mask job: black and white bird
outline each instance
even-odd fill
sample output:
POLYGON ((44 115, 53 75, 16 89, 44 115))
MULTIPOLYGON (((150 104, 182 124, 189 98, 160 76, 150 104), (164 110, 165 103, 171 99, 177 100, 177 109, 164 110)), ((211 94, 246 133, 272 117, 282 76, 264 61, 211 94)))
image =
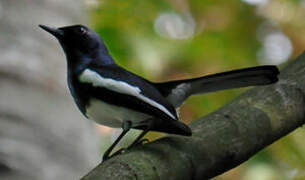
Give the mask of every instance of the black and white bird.
POLYGON ((279 72, 276 66, 261 66, 237 70, 215 74, 197 78, 157 83, 147 80, 119 66, 110 55, 103 40, 97 33, 83 25, 77 25, 55 28, 40 25, 41 28, 55 36, 60 43, 66 55, 68 68, 68 85, 75 102, 82 113, 88 118, 93 120, 102 125, 118 128, 122 127, 123 131, 120 135, 104 154, 103 160, 108 159, 113 149, 123 136, 132 128, 144 130, 129 147, 135 146, 148 131, 156 131, 187 136, 191 136, 191 129, 186 125, 178 120, 176 109, 180 107, 186 99, 192 95, 202 94, 227 89, 270 84, 278 80, 277 76, 279 72))

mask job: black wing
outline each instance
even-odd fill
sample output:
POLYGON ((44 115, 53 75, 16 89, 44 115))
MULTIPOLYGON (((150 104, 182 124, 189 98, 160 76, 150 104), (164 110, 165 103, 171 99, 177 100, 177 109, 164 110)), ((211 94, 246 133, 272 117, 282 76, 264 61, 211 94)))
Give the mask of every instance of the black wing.
POLYGON ((160 107, 164 107, 164 109, 161 109, 157 106, 144 100, 128 94, 122 93, 105 88, 101 87, 95 87, 90 90, 92 95, 101 100, 110 104, 121 106, 137 111, 145 113, 157 118, 163 119, 174 120, 178 120, 177 114, 174 108, 161 94, 150 82, 122 68, 118 66, 106 66, 100 67, 94 66, 90 66, 89 69, 97 73, 102 77, 112 79, 120 82, 124 82, 132 86, 140 89, 142 95, 155 103, 160 107), (170 113, 166 113, 167 110, 170 113), (166 111, 163 110, 166 109, 166 111))

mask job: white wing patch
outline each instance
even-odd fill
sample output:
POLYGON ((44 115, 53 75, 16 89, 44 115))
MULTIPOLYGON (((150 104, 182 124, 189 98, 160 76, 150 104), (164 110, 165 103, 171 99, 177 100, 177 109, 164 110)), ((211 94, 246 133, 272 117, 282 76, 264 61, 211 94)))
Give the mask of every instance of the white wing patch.
POLYGON ((119 81, 109 78, 105 78, 101 76, 97 73, 89 69, 87 69, 83 71, 79 77, 80 82, 92 83, 93 86, 98 87, 102 87, 113 91, 134 96, 139 99, 157 108, 165 113, 174 119, 176 119, 174 115, 167 110, 164 106, 158 103, 151 99, 146 97, 141 94, 141 90, 139 87, 133 86, 123 81, 119 81))
POLYGON ((93 98, 91 98, 89 104, 86 108, 86 114, 89 118, 90 119, 95 121, 100 124, 108 126, 117 128, 121 127, 124 120, 132 121, 132 127, 134 127, 142 125, 146 125, 146 119, 151 118, 151 116, 144 113, 139 112, 122 107, 114 105, 109 104, 93 98))

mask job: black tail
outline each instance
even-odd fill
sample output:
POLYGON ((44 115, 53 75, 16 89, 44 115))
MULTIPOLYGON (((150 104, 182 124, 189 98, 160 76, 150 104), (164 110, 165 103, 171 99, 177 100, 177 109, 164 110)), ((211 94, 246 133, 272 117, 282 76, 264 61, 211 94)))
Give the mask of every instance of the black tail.
POLYGON ((179 107, 190 95, 207 93, 221 90, 244 87, 261 85, 265 85, 274 83, 278 81, 278 77, 279 71, 276 66, 258 66, 256 67, 248 68, 209 75, 197 78, 183 80, 173 81, 162 83, 156 83, 155 85, 159 90, 175 107, 179 107))
POLYGON ((156 125, 155 127, 151 129, 152 131, 165 132, 165 133, 181 135, 186 136, 190 136, 192 135, 192 131, 191 130, 187 125, 180 121, 171 121, 167 120, 169 121, 161 121, 163 122, 159 124, 161 125, 156 125))
MULTIPOLYGON (((186 136, 190 136, 192 135, 192 131, 191 130, 187 125, 180 121, 172 120, 163 120, 156 118, 151 120, 153 121, 153 125, 150 130, 151 131, 163 132, 165 133, 181 135, 186 136)), ((134 127, 135 129, 139 129, 144 130, 148 127, 144 126, 137 126, 139 127, 134 127)))

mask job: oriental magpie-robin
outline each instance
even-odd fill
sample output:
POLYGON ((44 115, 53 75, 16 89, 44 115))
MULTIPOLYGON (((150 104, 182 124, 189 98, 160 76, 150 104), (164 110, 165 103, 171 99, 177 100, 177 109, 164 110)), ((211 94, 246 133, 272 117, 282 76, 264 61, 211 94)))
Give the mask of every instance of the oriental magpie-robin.
POLYGON ((278 80, 277 76, 279 72, 276 66, 261 66, 231 71, 190 79, 181 80, 158 83, 152 82, 134 74, 117 65, 109 53, 104 42, 97 33, 82 25, 76 25, 57 28, 51 28, 40 24, 41 28, 55 36, 60 43, 66 55, 68 68, 68 85, 71 93, 79 109, 87 118, 92 119, 101 124, 112 127, 122 127, 123 131, 120 135, 104 154, 103 160, 109 159, 112 150, 124 135, 132 128, 144 130, 129 147, 131 147, 140 142, 141 139, 149 130, 181 135, 191 136, 191 129, 186 125, 178 120, 176 109, 180 107, 187 98, 192 95, 201 94, 227 89, 259 85, 265 85, 273 83, 278 80))

